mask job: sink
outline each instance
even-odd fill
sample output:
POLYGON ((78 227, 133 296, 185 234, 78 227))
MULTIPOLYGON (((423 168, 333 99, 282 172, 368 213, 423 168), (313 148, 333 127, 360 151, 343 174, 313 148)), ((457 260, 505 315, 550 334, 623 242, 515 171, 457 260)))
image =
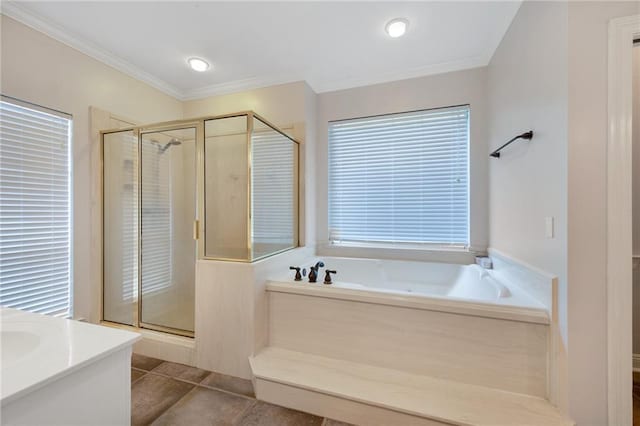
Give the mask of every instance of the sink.
POLYGON ((3 363, 3 368, 12 364, 37 349, 41 342, 41 339, 39 335, 26 331, 1 330, 0 333, 0 341, 2 342, 0 355, 3 363))
POLYGON ((131 419, 130 376, 130 365, 132 346, 140 337, 137 333, 61 318, 26 312, 0 306, 0 402, 2 413, 2 424, 40 425, 45 424, 68 425, 100 424, 119 425, 129 424, 131 419))

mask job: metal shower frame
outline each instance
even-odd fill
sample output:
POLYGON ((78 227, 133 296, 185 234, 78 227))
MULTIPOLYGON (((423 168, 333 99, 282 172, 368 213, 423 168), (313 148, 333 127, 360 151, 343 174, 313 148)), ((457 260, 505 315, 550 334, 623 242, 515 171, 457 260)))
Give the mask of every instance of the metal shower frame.
MULTIPOLYGON (((248 110, 234 113, 155 123, 100 131, 100 156, 102 187, 102 207, 101 211, 102 227, 102 286, 101 321, 118 323, 104 318, 104 278, 105 226, 104 215, 105 197, 104 178, 104 135, 131 132, 137 138, 138 154, 138 192, 142 187, 142 175, 140 171, 142 164, 142 138, 145 134, 180 130, 195 129, 196 169, 196 215, 193 226, 193 236, 196 241, 196 260, 210 260, 249 263, 290 250, 299 246, 300 177, 299 172, 300 142, 295 139, 255 112, 248 110), (205 122, 213 120, 232 118, 246 116, 247 172, 247 247, 249 254, 246 259, 240 259, 206 256, 205 245, 206 221, 205 184, 205 122), (294 230, 293 246, 255 258, 251 260, 252 238, 251 214, 252 208, 251 190, 252 172, 252 139, 254 118, 293 142, 294 151, 294 174, 293 205, 294 230), (200 223, 204 230, 202 234, 200 223)), ((194 332, 142 322, 141 290, 142 282, 142 199, 138 196, 138 276, 137 283, 138 297, 134 323, 135 327, 176 334, 188 337, 194 337, 194 332)))

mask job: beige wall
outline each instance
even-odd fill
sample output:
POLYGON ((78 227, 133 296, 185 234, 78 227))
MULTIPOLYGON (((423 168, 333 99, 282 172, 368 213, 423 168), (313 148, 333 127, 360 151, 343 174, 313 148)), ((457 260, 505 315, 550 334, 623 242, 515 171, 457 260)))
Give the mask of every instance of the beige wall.
MULTIPOLYGON (((100 228, 92 223, 93 210, 100 209, 91 188, 100 177, 99 170, 91 161, 97 150, 97 141, 91 141, 89 107, 94 106, 139 123, 151 123, 207 115, 215 115, 245 110, 254 110, 277 125, 290 128, 295 138, 312 146, 314 137, 306 127, 313 128, 315 95, 304 82, 294 83, 194 101, 181 102, 8 17, 1 15, 2 45, 1 59, 2 65, 1 88, 3 94, 73 114, 74 196, 74 315, 96 321, 99 317, 101 265, 90 258, 91 241, 99 238, 100 228)), ((307 203, 312 204, 313 177, 308 173, 303 183, 307 190, 307 203)), ((306 235, 313 238, 314 231, 309 223, 301 220, 303 242, 306 235)), ((300 152, 310 156, 313 150, 304 147, 300 152)), ((312 212, 312 208, 301 206, 307 211, 312 212)))
POLYGON ((184 117, 189 118, 210 115, 219 115, 249 110, 253 110, 278 126, 289 127, 295 124, 304 122, 304 93, 306 85, 303 81, 225 95, 183 102, 184 117))
POLYGON ((314 152, 315 134, 311 132, 315 125, 315 101, 316 95, 304 81, 291 83, 231 94, 184 102, 183 110, 185 118, 189 118, 210 115, 219 115, 243 111, 252 110, 265 118, 275 125, 290 133, 297 141, 301 142, 300 157, 300 176, 304 179, 300 183, 302 191, 300 201, 300 239, 301 245, 313 245, 315 241, 313 223, 315 178, 312 172, 305 173, 305 167, 312 167, 315 160, 314 152))
MULTIPOLYGON (((328 239, 328 219, 327 215, 328 181, 327 171, 328 153, 328 121, 375 115, 465 104, 471 105, 470 164, 470 199, 471 205, 470 218, 471 244, 475 249, 486 250, 488 242, 487 177, 488 155, 487 140, 486 67, 468 70, 393 82, 326 93, 318 94, 317 129, 317 154, 315 164, 317 168, 317 234, 318 244, 324 247, 322 251, 329 251, 331 247, 325 247, 328 239)), ((408 255, 404 249, 402 256, 408 255)))
POLYGON ((99 316, 99 302, 100 282, 96 280, 100 265, 90 261, 89 257, 91 241, 101 231, 91 227, 91 196, 91 181, 100 173, 91 166, 92 145, 89 125, 89 106, 95 106, 141 122, 152 122, 182 118, 182 103, 145 84, 7 17, 1 16, 1 89, 3 94, 73 114, 74 208, 74 306, 75 316, 97 320, 99 316))

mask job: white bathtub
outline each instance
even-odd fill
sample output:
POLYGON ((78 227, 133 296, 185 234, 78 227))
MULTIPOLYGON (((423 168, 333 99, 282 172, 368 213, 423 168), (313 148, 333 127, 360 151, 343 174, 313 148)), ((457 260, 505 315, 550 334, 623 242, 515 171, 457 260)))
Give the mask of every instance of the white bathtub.
POLYGON ((320 259, 325 263, 315 284, 308 283, 308 274, 303 281, 294 281, 295 271, 282 270, 266 282, 266 298, 268 305, 268 347, 305 354, 378 367, 540 397, 547 397, 547 381, 551 316, 543 302, 532 295, 545 289, 544 278, 520 268, 514 273, 508 273, 517 265, 506 265, 499 259, 496 270, 486 270, 474 265, 328 257, 308 258, 299 265, 307 269, 320 259), (325 269, 337 270, 331 285, 323 284, 325 269))
POLYGON ((515 282, 504 282, 496 278, 493 271, 484 269, 475 264, 469 265, 390 260, 331 257, 315 257, 300 265, 307 270, 307 276, 301 281, 294 281, 295 270, 271 277, 268 290, 309 294, 325 297, 412 307, 432 308, 437 310, 499 318, 522 320, 548 324, 550 315, 547 308, 538 300, 532 297, 515 282), (308 282, 309 267, 321 259, 326 264, 321 270, 315 285, 308 282), (323 284, 326 269, 338 271, 332 278, 332 285, 323 284))
MULTIPOLYGON (((457 416, 463 410, 454 402, 475 399, 468 391, 473 389, 481 395, 499 391, 495 399, 506 403, 505 395, 534 398, 517 406, 531 408, 531 402, 549 398, 553 383, 548 380, 555 372, 556 313, 551 311, 557 284, 556 277, 494 251, 490 251, 495 269, 487 270, 471 265, 317 256, 285 254, 276 273, 266 275, 265 308, 265 339, 251 359, 258 399, 324 415, 330 410, 341 413, 336 419, 361 424, 435 424, 448 417, 434 416, 431 410, 443 404, 430 405, 431 397, 421 393, 421 383, 434 383, 433 392, 443 394, 457 416), (426 422, 395 417, 409 398, 416 398, 416 410, 411 412, 426 422), (316 283, 308 283, 308 268, 321 259, 324 263, 316 283), (294 281, 295 271, 288 270, 287 265, 306 267, 307 275, 302 281, 294 281), (330 285, 323 284, 326 269, 337 270, 330 285), (388 409, 371 415, 373 407, 388 409), (407 389, 393 387, 394 379, 407 389), (461 387, 447 392, 448 385, 461 387)), ((460 420, 463 424, 473 423, 466 411, 460 420)))

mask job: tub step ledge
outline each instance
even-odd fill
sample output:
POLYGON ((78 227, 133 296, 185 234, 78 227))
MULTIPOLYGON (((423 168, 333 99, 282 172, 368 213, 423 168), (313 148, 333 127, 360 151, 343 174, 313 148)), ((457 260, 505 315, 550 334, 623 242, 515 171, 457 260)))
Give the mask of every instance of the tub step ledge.
POLYGON ((379 425, 506 425, 530 426, 549 425, 574 425, 565 417, 549 402, 542 398, 424 376, 410 374, 405 372, 273 347, 267 347, 250 359, 257 399, 354 424, 379 425))

